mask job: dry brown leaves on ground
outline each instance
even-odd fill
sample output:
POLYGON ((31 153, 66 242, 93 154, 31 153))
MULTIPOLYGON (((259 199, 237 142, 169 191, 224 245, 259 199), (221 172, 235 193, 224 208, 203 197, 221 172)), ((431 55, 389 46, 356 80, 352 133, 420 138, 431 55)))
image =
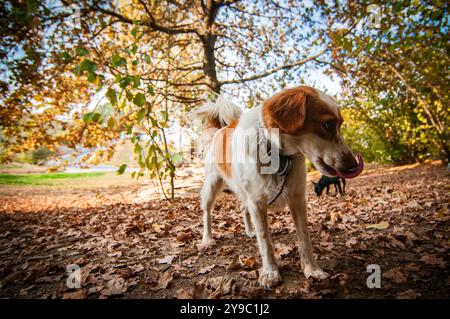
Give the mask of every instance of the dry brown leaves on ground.
POLYGON ((448 237, 449 215, 449 191, 448 174, 443 166, 423 165, 414 167, 381 168, 367 171, 362 176, 348 181, 346 196, 323 196, 318 200, 308 185, 309 226, 318 263, 332 276, 324 281, 306 280, 301 271, 295 233, 289 212, 285 211, 270 212, 269 219, 275 253, 284 283, 270 291, 260 288, 257 279, 261 263, 255 240, 245 236, 238 203, 232 195, 224 194, 219 198, 214 214, 213 234, 217 243, 205 251, 200 252, 197 247, 202 228, 201 217, 197 196, 179 199, 172 202, 155 200, 136 205, 119 195, 108 196, 101 192, 75 193, 48 190, 42 191, 9 193, 3 188, 0 203, 0 297, 25 298, 302 298, 358 297, 421 298, 449 297, 448 237), (379 264, 382 272, 381 289, 369 289, 366 284, 368 264, 379 264), (73 264, 81 266, 81 289, 68 289, 66 283, 67 277, 66 266, 73 264))

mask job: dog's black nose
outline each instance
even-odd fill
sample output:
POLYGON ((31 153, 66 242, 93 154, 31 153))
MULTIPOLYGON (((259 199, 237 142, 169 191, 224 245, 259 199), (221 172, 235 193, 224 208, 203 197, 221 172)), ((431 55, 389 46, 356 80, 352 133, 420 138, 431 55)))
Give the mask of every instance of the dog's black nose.
POLYGON ((354 154, 349 153, 344 156, 343 166, 337 171, 339 176, 343 178, 352 178, 358 176, 362 171, 364 167, 364 162, 362 157, 359 153, 358 156, 357 154, 359 163, 356 160, 353 155, 354 154))
POLYGON ((354 155, 351 153, 346 153, 343 158, 343 166, 341 170, 344 173, 353 173, 357 171, 358 169, 358 163, 355 159, 354 155))

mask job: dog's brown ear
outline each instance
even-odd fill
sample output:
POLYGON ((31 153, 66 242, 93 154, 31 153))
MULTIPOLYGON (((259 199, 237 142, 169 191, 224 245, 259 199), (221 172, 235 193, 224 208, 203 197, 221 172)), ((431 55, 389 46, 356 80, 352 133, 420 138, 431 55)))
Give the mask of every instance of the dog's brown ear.
POLYGON ((299 130, 302 127, 305 120, 307 100, 308 96, 306 91, 301 88, 294 88, 285 90, 273 96, 265 101, 263 107, 263 119, 267 128, 279 128, 283 133, 292 134, 299 130))

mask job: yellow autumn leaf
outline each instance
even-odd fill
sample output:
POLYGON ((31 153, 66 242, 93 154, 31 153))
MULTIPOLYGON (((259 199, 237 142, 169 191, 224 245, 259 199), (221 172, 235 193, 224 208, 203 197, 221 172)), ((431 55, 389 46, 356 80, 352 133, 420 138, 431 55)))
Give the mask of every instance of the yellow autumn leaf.
POLYGON ((376 229, 380 230, 385 229, 389 227, 389 223, 385 221, 383 221, 377 224, 366 224, 365 227, 367 229, 376 229))

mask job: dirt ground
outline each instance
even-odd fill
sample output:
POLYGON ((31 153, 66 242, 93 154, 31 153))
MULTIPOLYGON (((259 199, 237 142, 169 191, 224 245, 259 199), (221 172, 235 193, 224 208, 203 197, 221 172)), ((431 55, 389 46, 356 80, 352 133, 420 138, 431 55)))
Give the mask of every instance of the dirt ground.
MULTIPOLYGON (((308 187, 309 225, 315 252, 320 266, 332 276, 324 281, 305 278, 300 268, 299 255, 296 249, 296 234, 288 211, 272 211, 269 216, 270 228, 283 283, 272 290, 265 290, 259 287, 257 279, 260 260, 255 239, 245 236, 238 203, 232 194, 221 194, 213 215, 213 234, 217 243, 202 253, 196 248, 201 236, 202 225, 198 197, 194 191, 172 202, 164 200, 143 200, 138 190, 125 186, 93 189, 11 188, 0 188, 0 298, 450 298, 450 272, 448 267, 449 247, 449 174, 444 166, 434 163, 387 168, 383 167, 368 169, 359 177, 347 182, 347 193, 341 197, 333 193, 318 199, 312 191, 311 182, 308 187), (81 275, 81 289, 68 289, 66 267, 71 264, 79 265, 81 275), (367 288, 366 281, 368 275, 367 266, 371 264, 379 265, 381 272, 381 288, 367 288)), ((317 175, 309 175, 310 180, 318 179, 317 175)))

